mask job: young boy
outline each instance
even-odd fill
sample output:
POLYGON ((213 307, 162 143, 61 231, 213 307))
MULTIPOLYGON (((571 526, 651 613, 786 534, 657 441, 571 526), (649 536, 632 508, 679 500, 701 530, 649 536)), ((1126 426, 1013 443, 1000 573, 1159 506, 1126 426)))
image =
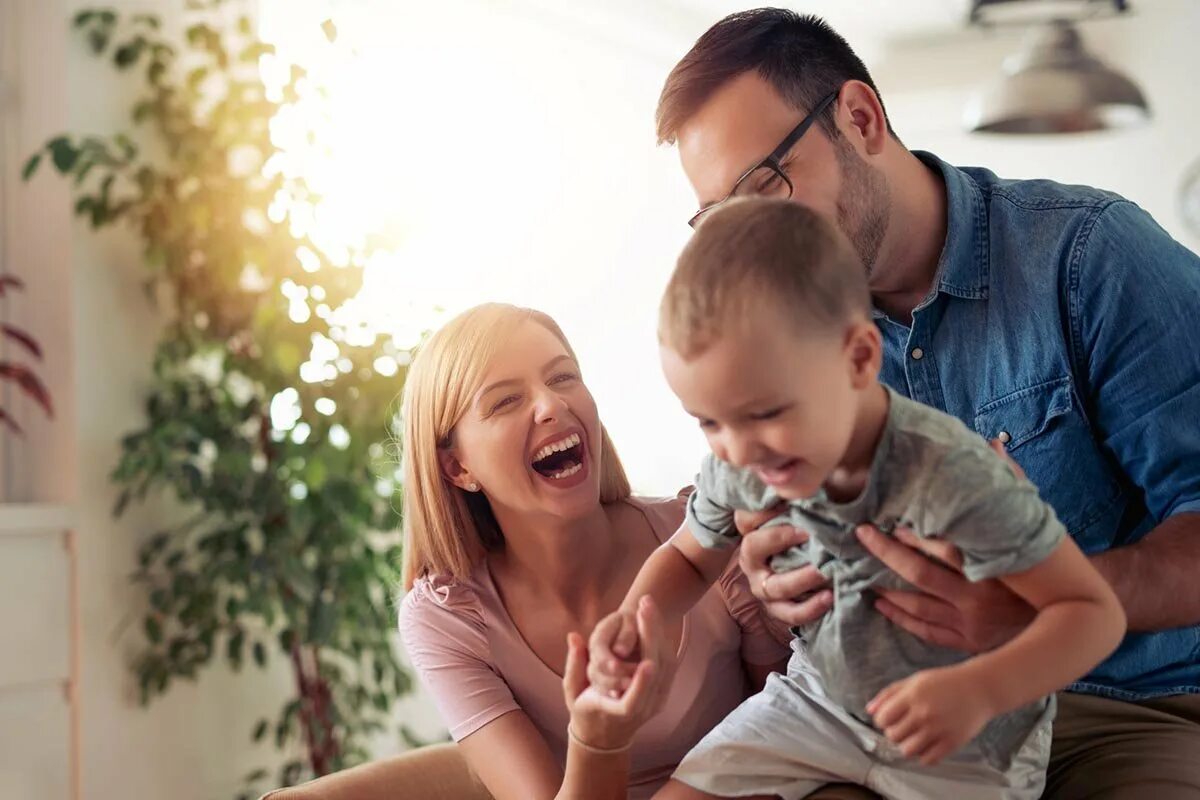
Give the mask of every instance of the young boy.
POLYGON ((748 700, 701 741, 682 762, 663 796, 801 798, 829 782, 857 782, 888 798, 1037 798, 1043 789, 1054 692, 1083 675, 1117 647, 1126 625, 1115 595, 1074 544, 1049 506, 977 435, 948 415, 906 399, 878 383, 882 341, 872 321, 865 272, 842 233, 794 202, 750 198, 713 211, 683 251, 662 302, 659 335, 664 373, 686 410, 698 419, 711 447, 690 499, 686 526, 646 562, 615 619, 598 625, 591 642, 590 676, 600 689, 621 692, 637 642, 632 613, 641 595, 653 595, 669 625, 696 602, 725 568, 737 544, 734 509, 763 510, 785 500, 782 520, 810 533, 808 545, 773 567, 784 570, 810 560, 831 581, 835 606, 822 619, 798 631, 786 677, 773 673, 762 692, 748 700), (889 622, 872 608, 874 590, 907 587, 859 544, 856 527, 910 527, 918 536, 943 538, 961 550, 964 574, 973 581, 996 577, 1036 608, 1037 616, 1020 635, 993 651, 971 657, 926 643, 889 622))

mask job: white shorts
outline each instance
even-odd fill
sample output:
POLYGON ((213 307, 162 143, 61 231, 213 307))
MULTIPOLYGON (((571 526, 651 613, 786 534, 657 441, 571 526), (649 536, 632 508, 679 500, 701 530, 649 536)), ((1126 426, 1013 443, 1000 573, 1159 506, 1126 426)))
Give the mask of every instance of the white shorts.
POLYGON ((826 696, 819 677, 799 652, 791 660, 786 677, 772 673, 763 691, 745 701, 699 742, 682 761, 672 778, 702 791, 722 797, 773 795, 789 800, 797 800, 830 783, 850 783, 864 786, 890 800, 927 800, 940 797, 955 800, 1036 800, 1043 791, 1050 748, 1053 703, 1013 757, 1010 767, 1003 772, 970 748, 928 768, 905 758, 882 733, 856 719, 826 696))

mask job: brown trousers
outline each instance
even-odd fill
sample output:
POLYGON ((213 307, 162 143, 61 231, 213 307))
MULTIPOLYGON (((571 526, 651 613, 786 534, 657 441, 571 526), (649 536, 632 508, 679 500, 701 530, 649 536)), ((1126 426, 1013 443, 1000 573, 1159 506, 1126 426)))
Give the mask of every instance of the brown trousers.
MULTIPOLYGON (((1200 800, 1200 695, 1183 695, 1132 704, 1085 695, 1059 694, 1059 710, 1056 718, 1045 800, 1200 800)), ((454 744, 426 747, 394 758, 370 764, 266 795, 272 800, 491 800, 490 795, 471 773, 454 744)), ((809 800, 874 800, 879 796, 858 786, 830 785, 809 796, 809 800)))

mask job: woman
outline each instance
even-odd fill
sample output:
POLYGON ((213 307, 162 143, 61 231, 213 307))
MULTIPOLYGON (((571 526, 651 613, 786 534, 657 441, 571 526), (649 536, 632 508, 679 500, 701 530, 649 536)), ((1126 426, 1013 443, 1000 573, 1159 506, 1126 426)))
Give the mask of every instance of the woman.
POLYGON ((562 797, 649 797, 668 777, 682 756, 711 727, 787 662, 786 632, 771 633, 736 564, 676 630, 659 631, 654 608, 645 605, 640 615, 646 646, 633 688, 618 703, 586 689, 584 634, 620 602, 644 560, 683 523, 683 500, 635 499, 571 349, 559 327, 543 313, 502 305, 483 305, 458 316, 430 339, 409 369, 404 398, 406 595, 399 617, 405 648, 470 766, 497 800, 562 797))

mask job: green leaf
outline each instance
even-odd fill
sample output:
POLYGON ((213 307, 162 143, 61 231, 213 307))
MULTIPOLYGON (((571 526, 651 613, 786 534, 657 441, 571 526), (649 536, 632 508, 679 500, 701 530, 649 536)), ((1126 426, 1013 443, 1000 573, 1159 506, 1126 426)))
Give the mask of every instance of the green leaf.
POLYGON ((110 35, 107 30, 99 28, 93 28, 88 33, 87 39, 89 44, 92 49, 94 54, 98 55, 105 50, 110 40, 110 35))
POLYGON ((154 609, 164 613, 168 611, 170 604, 170 597, 169 593, 162 589, 155 589, 150 596, 150 603, 154 609))
POLYGON ((139 37, 122 46, 117 49, 114 55, 114 63, 120 69, 125 69, 136 63, 146 45, 146 39, 139 37))
POLYGON ((333 630, 336 616, 333 605, 318 599, 311 620, 308 641, 317 644, 325 644, 333 630))
POLYGON ((97 16, 102 23, 107 26, 112 26, 116 21, 116 15, 114 11, 110 10, 102 10, 97 13, 97 16))
POLYGON ((93 10, 84 10, 76 14, 72 22, 73 27, 83 27, 98 13, 93 10))
POLYGON ((227 643, 227 657, 236 669, 241 667, 243 649, 245 636, 243 631, 239 629, 230 637, 227 643))
POLYGON ((237 31, 243 35, 248 36, 252 34, 252 22, 248 16, 243 15, 238 18, 237 23, 237 31))
POLYGON ((161 21, 156 15, 143 13, 141 14, 135 14, 132 18, 133 24, 141 24, 154 30, 161 29, 161 21))
POLYGON ((274 46, 268 43, 262 42, 254 42, 243 49, 239 55, 239 60, 246 63, 258 61, 262 56, 274 54, 276 50, 274 46))
POLYGON ((160 622, 154 616, 146 616, 144 623, 144 627, 145 633, 150 642, 156 645, 162 643, 162 630, 160 622))
POLYGON ((66 137, 58 137, 48 143, 54 165, 63 174, 68 173, 74 166, 79 156, 79 152, 66 137))
POLYGON ((330 43, 335 42, 337 37, 337 29, 335 23, 330 19, 326 19, 321 25, 322 30, 330 43))
MULTIPOLYGON (((254 730, 252 740, 255 742, 261 741, 266 734, 268 727, 268 722, 265 718, 259 720, 254 730)), ((252 777, 247 777, 247 781, 253 781, 265 776, 265 772, 262 776, 252 777)))
POLYGON ((22 179, 28 181, 35 172, 41 160, 42 154, 39 152, 31 156, 26 163, 22 171, 22 179))
POLYGON ((260 667, 265 667, 267 657, 265 647, 263 643, 260 641, 254 643, 253 650, 253 657, 256 664, 260 667))

